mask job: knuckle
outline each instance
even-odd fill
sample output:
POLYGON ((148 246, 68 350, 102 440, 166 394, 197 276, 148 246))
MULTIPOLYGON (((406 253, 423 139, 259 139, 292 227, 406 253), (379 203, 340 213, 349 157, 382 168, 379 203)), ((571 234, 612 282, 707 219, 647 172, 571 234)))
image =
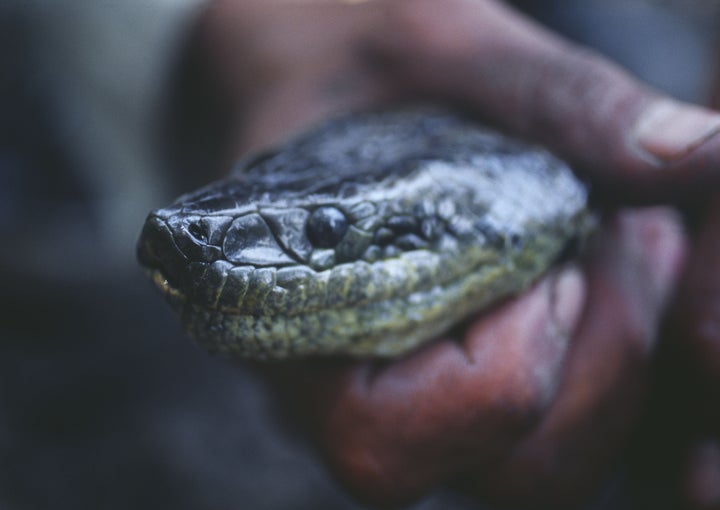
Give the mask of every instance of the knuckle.
POLYGON ((518 373, 511 379, 504 383, 504 389, 498 396, 498 401, 507 429, 522 433, 534 428, 540 421, 552 400, 556 384, 549 382, 547 378, 542 375, 529 371, 525 373, 518 373))
POLYGON ((447 0, 443 2, 438 2, 434 0, 394 0, 385 4, 385 14, 390 26, 405 42, 406 46, 410 51, 430 54, 449 53, 467 45, 470 40, 468 31, 457 29, 468 25, 468 19, 481 19, 478 15, 482 3, 471 0, 447 0))
POLYGON ((590 101, 604 100, 612 89, 611 85, 617 71, 606 59, 593 51, 582 47, 571 45, 563 45, 555 51, 547 52, 539 57, 540 79, 535 82, 534 93, 537 99, 556 102, 568 98, 590 101))
MULTIPOLYGON (((571 141, 570 145, 591 147, 600 143, 595 128, 607 125, 616 118, 626 118, 628 113, 640 108, 642 92, 627 74, 604 57, 588 49, 564 43, 554 50, 537 55, 536 79, 530 82, 524 99, 529 129, 536 132, 549 129, 553 133, 560 133, 571 141)), ((615 139, 607 143, 617 143, 615 139)))
POLYGON ((542 342, 533 342, 530 346, 526 344, 520 354, 513 360, 506 357, 500 377, 496 386, 501 410, 507 422, 522 432, 534 427, 538 424, 554 401, 561 381, 565 372, 563 363, 565 348, 568 342, 564 335, 546 323, 546 328, 551 328, 543 332, 536 331, 530 334, 553 339, 542 342), (563 335, 562 339, 553 335, 563 335))
POLYGON ((363 502, 375 505, 393 505, 407 502, 421 495, 422 489, 407 470, 407 445, 398 435, 398 428, 387 424, 393 421, 390 410, 386 410, 386 420, 381 419, 378 410, 369 400, 366 388, 356 380, 350 390, 333 406, 328 415, 322 418, 320 427, 316 429, 316 437, 320 451, 335 477, 354 497, 363 502), (405 483, 397 483, 400 479, 405 483))
POLYGON ((418 488, 398 483, 399 480, 407 479, 406 474, 400 471, 397 464, 393 459, 393 448, 381 445, 372 434, 355 427, 353 427, 335 441, 327 445, 325 454, 332 471, 344 487, 362 502, 375 505, 393 505, 407 502, 421 495, 418 488))

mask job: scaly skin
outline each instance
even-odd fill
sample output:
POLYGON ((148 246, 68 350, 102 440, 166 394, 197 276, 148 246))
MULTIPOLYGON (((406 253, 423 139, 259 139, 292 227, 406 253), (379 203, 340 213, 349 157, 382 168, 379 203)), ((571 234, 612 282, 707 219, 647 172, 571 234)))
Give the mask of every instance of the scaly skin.
POLYGON ((555 261, 569 243, 585 238, 594 221, 587 208, 587 191, 563 163, 543 150, 511 140, 456 114, 433 108, 410 108, 388 112, 353 114, 327 122, 315 130, 271 152, 241 161, 231 177, 178 199, 174 205, 150 213, 139 243, 139 259, 179 313, 187 330, 206 349, 236 358, 291 358, 320 355, 400 356, 442 333, 457 322, 505 297, 522 291, 555 261))

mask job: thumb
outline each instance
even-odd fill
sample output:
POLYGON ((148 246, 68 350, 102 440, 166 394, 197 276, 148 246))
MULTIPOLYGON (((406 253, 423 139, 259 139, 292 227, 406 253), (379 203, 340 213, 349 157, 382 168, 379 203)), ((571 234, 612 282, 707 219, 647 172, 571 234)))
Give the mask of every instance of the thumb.
POLYGON ((393 0, 386 3, 385 27, 377 31, 372 47, 381 60, 390 62, 402 87, 418 93, 462 102, 501 127, 546 145, 592 179, 597 189, 625 202, 644 203, 669 200, 678 201, 720 179, 720 137, 715 136, 720 130, 720 115, 709 110, 670 99, 642 84, 617 66, 600 56, 567 42, 499 2, 491 0, 393 0))

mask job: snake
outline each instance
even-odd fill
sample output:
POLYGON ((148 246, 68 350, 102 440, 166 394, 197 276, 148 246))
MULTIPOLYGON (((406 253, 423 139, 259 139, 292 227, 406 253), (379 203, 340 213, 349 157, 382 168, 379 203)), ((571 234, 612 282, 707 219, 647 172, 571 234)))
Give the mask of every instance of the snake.
POLYGON ((597 219, 588 203, 589 190, 568 165, 543 148, 503 134, 477 121, 473 116, 450 108, 414 105, 383 110, 346 113, 322 123, 280 145, 241 159, 227 177, 179 197, 174 203, 149 213, 138 242, 138 259, 153 282, 178 314, 186 331, 206 350, 234 359, 277 360, 326 356, 388 358, 406 355, 474 315, 525 290, 592 231, 597 219))

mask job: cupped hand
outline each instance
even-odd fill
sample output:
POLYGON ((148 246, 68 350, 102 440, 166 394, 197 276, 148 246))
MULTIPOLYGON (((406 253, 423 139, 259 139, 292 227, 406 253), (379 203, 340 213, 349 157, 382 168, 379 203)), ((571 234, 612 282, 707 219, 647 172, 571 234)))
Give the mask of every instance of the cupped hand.
POLYGON ((664 344, 660 353, 656 376, 659 396, 654 398, 649 418, 654 425, 652 432, 646 436, 638 463, 641 471, 653 473, 654 479, 674 484, 683 508, 702 509, 715 509, 720 507, 720 241, 718 234, 720 226, 720 196, 716 196, 700 203, 692 215, 688 260, 670 307, 664 330, 664 344), (664 462, 657 462, 659 451, 663 451, 664 462))
POLYGON ((569 508, 591 495, 606 478, 642 410, 658 320, 682 256, 682 237, 674 217, 663 209, 619 214, 593 239, 582 267, 568 266, 553 272, 523 295, 470 322, 462 331, 442 338, 412 356, 390 363, 369 362, 300 364, 272 367, 268 372, 277 382, 286 403, 301 411, 306 428, 338 478, 361 499, 377 504, 402 504, 418 497, 434 486, 452 481, 483 499, 506 503, 569 508))
MULTIPOLYGON (((611 213, 579 265, 560 267, 523 295, 470 322, 464 328, 404 359, 393 362, 322 362, 272 367, 268 371, 294 405, 335 475, 360 498, 378 503, 399 503, 417 498, 436 485, 451 481, 483 498, 501 502, 571 505, 595 491, 623 448, 641 409, 660 319, 684 257, 684 237, 676 217, 667 210, 611 213)), ((278 141, 316 121, 342 110, 428 98, 456 103, 510 132, 547 145, 591 179, 605 201, 639 203, 660 201, 681 202, 718 183, 720 117, 711 111, 673 101, 646 87, 603 58, 573 46, 493 0, 395 0, 364 2, 271 2, 216 0, 205 14, 200 28, 231 105, 237 109, 238 151, 260 148, 278 141)))

